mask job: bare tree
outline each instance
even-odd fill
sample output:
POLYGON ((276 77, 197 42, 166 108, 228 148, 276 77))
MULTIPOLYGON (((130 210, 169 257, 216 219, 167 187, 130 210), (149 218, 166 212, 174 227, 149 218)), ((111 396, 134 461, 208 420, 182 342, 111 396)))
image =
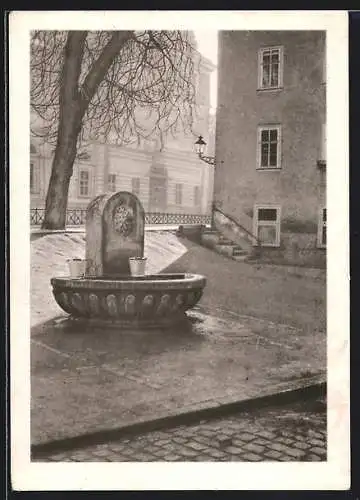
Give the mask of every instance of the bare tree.
POLYGON ((41 121, 42 126, 32 127, 32 133, 42 137, 44 141, 54 144, 55 149, 50 180, 46 200, 43 229, 63 229, 65 225, 68 191, 76 155, 81 153, 81 146, 95 140, 106 141, 109 137, 118 144, 126 144, 140 138, 147 138, 155 134, 161 137, 170 133, 175 134, 180 131, 190 131, 192 127, 195 101, 194 72, 194 51, 189 33, 184 31, 100 31, 96 32, 80 31, 33 31, 31 42, 31 109, 41 121))

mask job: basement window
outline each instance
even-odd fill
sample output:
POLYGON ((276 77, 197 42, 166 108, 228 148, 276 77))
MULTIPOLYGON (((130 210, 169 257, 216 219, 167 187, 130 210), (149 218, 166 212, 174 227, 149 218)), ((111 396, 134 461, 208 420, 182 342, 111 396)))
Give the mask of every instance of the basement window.
POLYGON ((280 207, 268 206, 256 206, 254 212, 254 233, 260 242, 262 246, 277 247, 280 245, 280 207))

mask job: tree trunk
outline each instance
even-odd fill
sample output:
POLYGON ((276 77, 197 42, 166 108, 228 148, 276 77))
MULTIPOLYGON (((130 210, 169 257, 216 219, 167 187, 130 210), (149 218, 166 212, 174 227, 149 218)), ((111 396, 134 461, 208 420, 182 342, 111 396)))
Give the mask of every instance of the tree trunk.
POLYGON ((67 209, 69 185, 73 170, 73 164, 76 156, 77 136, 70 131, 68 139, 62 138, 58 144, 55 152, 46 200, 44 220, 42 226, 43 229, 64 229, 66 224, 66 213, 67 209))
POLYGON ((46 200, 44 221, 42 225, 42 229, 64 229, 66 222, 66 214, 69 186, 77 150, 77 141, 82 125, 82 121, 89 103, 112 63, 114 58, 134 35, 134 31, 116 31, 95 62, 84 80, 82 89, 79 88, 79 80, 87 32, 70 31, 66 42, 61 80, 59 104, 59 124, 57 142, 46 200))
POLYGON ((45 206, 45 217, 42 225, 42 229, 64 229, 66 222, 66 214, 69 185, 73 170, 73 165, 76 155, 78 134, 80 133, 83 114, 81 110, 81 96, 79 92, 78 84, 84 51, 84 44, 88 32, 73 31, 69 32, 65 48, 64 61, 62 70, 59 100, 59 123, 57 141, 45 206))

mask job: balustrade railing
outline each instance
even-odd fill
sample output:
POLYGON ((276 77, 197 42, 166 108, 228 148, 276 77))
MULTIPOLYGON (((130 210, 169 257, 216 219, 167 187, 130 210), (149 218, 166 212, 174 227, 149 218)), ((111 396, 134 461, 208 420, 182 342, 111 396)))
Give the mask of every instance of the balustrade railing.
POLYGON ((150 212, 145 214, 145 223, 150 225, 154 224, 171 225, 181 225, 202 224, 206 225, 211 223, 211 215, 194 214, 180 213, 166 213, 150 212))
MULTIPOLYGON (((211 215, 182 213, 171 213, 149 212, 145 214, 145 224, 150 225, 187 225, 198 224, 207 225, 211 224, 211 215)), ((86 209, 69 209, 66 213, 66 226, 80 226, 85 225, 86 217, 86 209)), ((41 208, 32 208, 30 211, 30 222, 31 226, 40 226, 43 222, 45 213, 45 209, 41 208)))

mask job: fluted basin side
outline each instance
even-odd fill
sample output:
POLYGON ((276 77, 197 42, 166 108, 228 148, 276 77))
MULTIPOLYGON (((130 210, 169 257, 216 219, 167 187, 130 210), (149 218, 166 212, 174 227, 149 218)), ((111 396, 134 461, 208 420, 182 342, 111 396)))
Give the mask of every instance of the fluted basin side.
POLYGON ((92 323, 124 325, 154 326, 173 323, 184 317, 185 311, 195 306, 200 299, 207 281, 204 276, 192 274, 174 275, 160 275, 139 277, 99 278, 52 278, 51 282, 55 299, 59 306, 66 312, 76 318, 86 319, 92 323))

